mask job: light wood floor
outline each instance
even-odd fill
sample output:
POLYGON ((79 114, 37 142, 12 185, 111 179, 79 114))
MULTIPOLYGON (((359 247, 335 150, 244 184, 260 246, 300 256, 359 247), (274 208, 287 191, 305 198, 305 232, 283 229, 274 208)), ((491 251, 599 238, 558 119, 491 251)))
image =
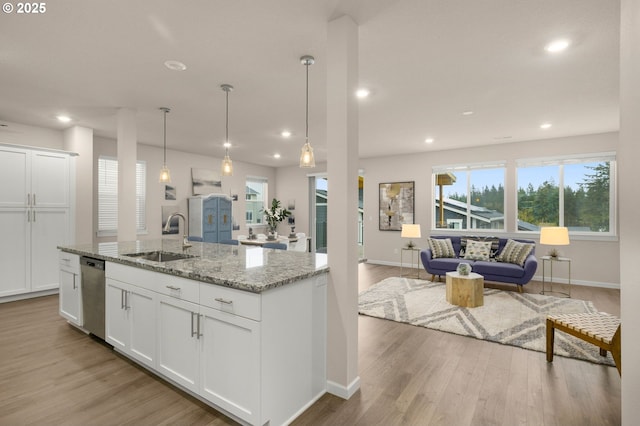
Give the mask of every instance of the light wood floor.
MULTIPOLYGON (((615 368, 559 357, 550 365, 541 353, 368 317, 359 317, 359 365, 361 388, 348 402, 327 394, 295 421, 297 425, 620 425, 620 379, 615 368)), ((235 423, 209 407, 154 376, 115 353, 108 347, 69 326, 57 313, 57 295, 0 305, 0 425, 154 425, 165 424, 188 425, 222 425, 235 423)), ((619 315, 619 291, 575 286, 571 291, 574 298, 592 300, 598 309, 619 315)), ((360 264, 359 289, 364 289, 386 277, 399 275, 399 268, 366 264, 360 264)), ((540 292, 540 283, 533 282, 524 287, 527 292, 540 292)))

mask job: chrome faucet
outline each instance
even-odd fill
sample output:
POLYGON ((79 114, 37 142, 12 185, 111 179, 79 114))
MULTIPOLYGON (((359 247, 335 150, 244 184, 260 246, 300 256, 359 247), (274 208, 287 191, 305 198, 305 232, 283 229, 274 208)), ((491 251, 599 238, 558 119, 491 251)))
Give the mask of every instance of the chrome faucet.
POLYGON ((188 240, 187 224, 187 220, 183 214, 176 212, 171 214, 170 214, 166 222, 164 229, 165 232, 169 232, 170 228, 171 219, 177 216, 182 218, 184 223, 184 231, 182 248, 184 249, 192 246, 192 245, 188 240))

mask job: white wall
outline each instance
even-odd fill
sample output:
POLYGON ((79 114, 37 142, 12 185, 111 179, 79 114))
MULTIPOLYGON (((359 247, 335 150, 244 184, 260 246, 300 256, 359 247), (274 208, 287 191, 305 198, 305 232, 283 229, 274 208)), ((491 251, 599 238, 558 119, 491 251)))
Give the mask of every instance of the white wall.
POLYGON ((0 128, 0 143, 32 146, 44 148, 64 150, 63 132, 61 131, 26 125, 8 122, 4 122, 10 125, 6 128, 0 128))
MULTIPOLYGON (((616 151, 618 144, 618 133, 606 133, 601 134, 504 144, 467 149, 430 152, 392 157, 366 159, 360 160, 360 166, 364 169, 365 195, 365 253, 369 261, 385 264, 399 264, 400 256, 397 252, 405 242, 401 240, 399 232, 378 230, 378 183, 401 181, 415 181, 415 222, 421 225, 423 238, 418 242, 421 247, 425 246, 427 238, 431 232, 431 224, 433 220, 432 201, 435 197, 431 183, 432 166, 459 164, 469 164, 500 160, 507 162, 507 176, 512 176, 515 180, 515 163, 516 159, 600 152, 616 151)), ((572 258, 572 282, 590 285, 605 285, 617 287, 620 281, 618 272, 619 252, 617 239, 581 240, 574 238, 569 246, 561 248, 562 255, 572 258)), ((517 207, 515 197, 507 194, 506 217, 510 218, 517 207)), ((507 235, 515 235, 515 220, 507 219, 507 235)), ((539 239, 537 234, 518 234, 523 238, 539 239)), ((549 247, 537 247, 538 255, 545 253, 549 247)), ((505 182, 508 193, 510 182, 505 182)))
MULTIPOLYGON (((154 239, 161 238, 161 206, 175 206, 173 210, 187 214, 187 198, 192 195, 191 180, 191 168, 209 169, 219 172, 222 159, 172 150, 167 150, 167 164, 171 172, 172 185, 176 190, 176 200, 165 200, 165 185, 158 182, 159 173, 163 160, 163 152, 162 148, 138 144, 137 157, 138 161, 146 161, 147 173, 147 217, 148 235, 138 235, 138 239, 154 239)), ((233 216, 240 226, 240 230, 234 231, 233 235, 244 234, 248 233, 244 220, 245 216, 245 185, 247 176, 258 176, 268 178, 270 195, 275 192, 276 180, 276 169, 269 167, 255 165, 234 160, 234 175, 230 177, 223 177, 221 192, 229 195, 238 194, 238 201, 232 202, 233 216)), ((116 157, 116 140, 95 137, 94 142, 94 164, 101 155, 116 157)), ((95 222, 94 236, 97 231, 97 179, 94 179, 94 189, 95 222)), ((96 241, 115 241, 112 237, 96 237, 96 241)), ((181 221, 180 236, 183 232, 181 221)))

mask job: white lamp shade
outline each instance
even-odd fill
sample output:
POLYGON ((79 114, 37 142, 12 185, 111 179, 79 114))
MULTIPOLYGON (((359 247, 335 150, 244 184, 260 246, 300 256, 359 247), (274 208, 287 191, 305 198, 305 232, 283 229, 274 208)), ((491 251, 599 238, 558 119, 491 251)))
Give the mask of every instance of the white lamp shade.
POLYGON ((540 234, 540 244, 547 245, 569 245, 570 243, 569 237, 568 228, 564 227, 542 227, 540 234))
POLYGON ((421 238, 421 234, 420 225, 418 224, 403 224, 402 226, 401 237, 404 238, 421 238))

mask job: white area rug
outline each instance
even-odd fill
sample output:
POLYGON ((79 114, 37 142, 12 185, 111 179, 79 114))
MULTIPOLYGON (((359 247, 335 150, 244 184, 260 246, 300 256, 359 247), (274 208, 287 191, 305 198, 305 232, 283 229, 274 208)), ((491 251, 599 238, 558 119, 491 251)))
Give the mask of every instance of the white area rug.
MULTIPOLYGON (((592 302, 534 294, 521 293, 484 288, 484 306, 473 308, 464 308, 449 304, 446 300, 446 288, 444 283, 406 278, 391 277, 378 283, 359 294, 359 314, 390 320, 524 348, 541 352, 546 352, 546 318, 549 313, 569 313, 598 312, 592 302)), ((555 337, 554 354, 615 366, 610 353, 605 357, 600 356, 598 347, 556 330, 555 337)))

